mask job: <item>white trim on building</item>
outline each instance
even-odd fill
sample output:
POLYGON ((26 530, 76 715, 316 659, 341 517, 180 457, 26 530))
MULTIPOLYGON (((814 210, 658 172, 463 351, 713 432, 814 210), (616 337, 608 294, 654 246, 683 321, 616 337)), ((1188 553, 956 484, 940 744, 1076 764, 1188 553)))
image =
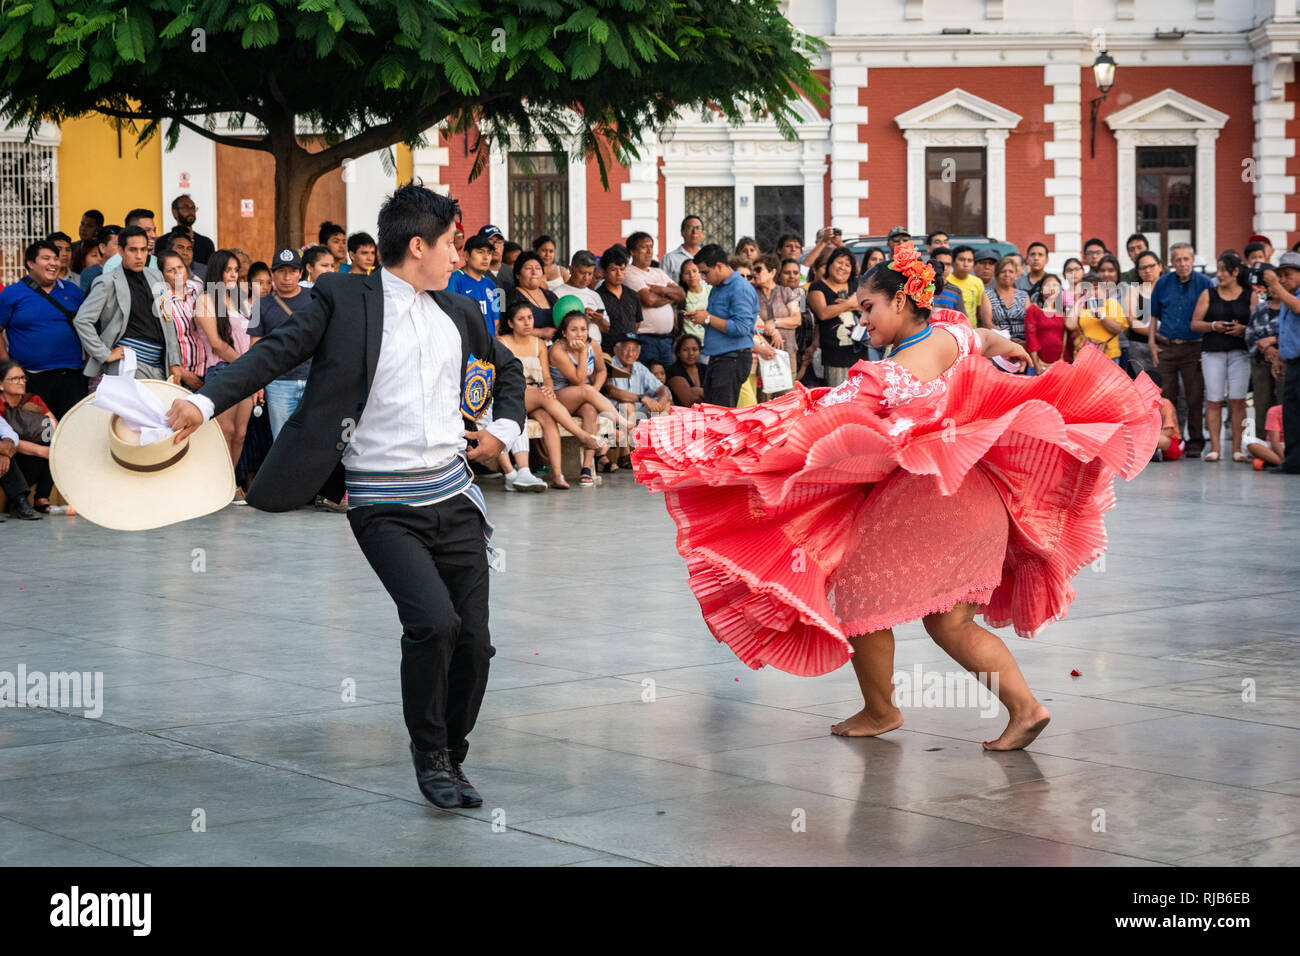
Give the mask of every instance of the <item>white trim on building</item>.
POLYGON ((1195 200, 1195 245, 1207 259, 1216 254, 1216 139, 1230 116, 1172 89, 1166 89, 1107 116, 1106 121, 1117 141, 1117 219, 1116 242, 1121 243, 1136 230, 1136 148, 1146 146, 1192 146, 1196 147, 1195 200))
POLYGON ((1020 115, 959 88, 955 88, 894 117, 907 142, 907 227, 918 235, 926 232, 926 148, 947 146, 958 147, 976 146, 985 148, 987 235, 999 240, 1006 240, 1006 141, 1009 134, 1023 119, 1020 115))

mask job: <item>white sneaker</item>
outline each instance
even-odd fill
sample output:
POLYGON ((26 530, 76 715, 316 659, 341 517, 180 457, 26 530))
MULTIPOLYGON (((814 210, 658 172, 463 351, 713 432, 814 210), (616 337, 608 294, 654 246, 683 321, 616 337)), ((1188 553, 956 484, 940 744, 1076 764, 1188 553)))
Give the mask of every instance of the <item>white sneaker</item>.
POLYGON ((548 486, 545 481, 532 474, 522 475, 517 471, 513 477, 507 477, 505 481, 505 487, 507 491, 524 492, 545 492, 548 486))

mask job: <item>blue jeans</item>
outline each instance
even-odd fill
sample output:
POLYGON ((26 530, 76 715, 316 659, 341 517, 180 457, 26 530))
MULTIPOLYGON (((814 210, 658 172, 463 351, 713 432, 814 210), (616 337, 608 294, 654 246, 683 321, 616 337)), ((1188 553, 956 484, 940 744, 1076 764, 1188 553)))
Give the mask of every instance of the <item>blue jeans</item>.
POLYGON ((296 410, 302 398, 306 384, 306 380, 276 380, 266 385, 264 390, 267 410, 273 440, 277 437, 285 422, 296 410))
POLYGON ((637 360, 648 368, 651 363, 656 361, 662 364, 666 370, 675 360, 672 349, 672 336, 657 338, 646 336, 639 336, 641 345, 641 352, 637 360))

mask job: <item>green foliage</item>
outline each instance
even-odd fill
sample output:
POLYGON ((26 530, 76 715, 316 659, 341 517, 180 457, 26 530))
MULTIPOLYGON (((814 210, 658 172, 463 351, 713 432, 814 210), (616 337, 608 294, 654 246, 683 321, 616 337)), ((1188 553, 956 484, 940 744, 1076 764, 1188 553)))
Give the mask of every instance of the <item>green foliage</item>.
POLYGON ((370 133, 359 152, 374 149, 378 127, 390 142, 416 142, 430 125, 481 129, 479 164, 491 139, 540 136, 555 148, 573 134, 590 154, 630 157, 645 134, 662 128, 680 108, 712 107, 733 121, 769 114, 791 136, 792 100, 800 90, 816 98, 825 92, 809 70, 818 42, 792 29, 773 0, 190 0, 0 0, 0 121, 60 120, 96 111, 137 114, 141 138, 163 131, 174 141, 179 119, 218 139, 222 130, 203 127, 205 113, 245 113, 271 134, 291 128, 294 115, 314 123, 330 142, 349 142, 370 133), (575 112, 582 121, 576 132, 565 125, 575 112))

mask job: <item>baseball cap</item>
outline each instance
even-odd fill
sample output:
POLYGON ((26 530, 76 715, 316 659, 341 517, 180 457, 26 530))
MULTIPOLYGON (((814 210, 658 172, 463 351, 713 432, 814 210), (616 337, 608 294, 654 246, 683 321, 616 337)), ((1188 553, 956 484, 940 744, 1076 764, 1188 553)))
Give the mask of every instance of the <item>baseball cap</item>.
POLYGON ((558 327, 565 317, 575 312, 585 313, 585 305, 579 297, 574 295, 564 295, 559 298, 553 307, 552 311, 554 324, 558 327))
POLYGON ((997 262, 1000 258, 997 252, 991 248, 985 248, 976 252, 974 259, 975 262, 984 261, 990 261, 997 262))
POLYGON ((608 343, 611 347, 623 342, 629 342, 640 343, 639 337, 635 332, 629 331, 624 331, 613 335, 609 338, 608 343))
POLYGON ((504 238, 501 230, 495 225, 489 224, 482 227, 478 230, 477 235, 490 240, 496 237, 500 237, 504 238))
POLYGON ((1287 251, 1280 256, 1277 268, 1291 268, 1300 270, 1300 253, 1287 251))
POLYGON ((291 267, 302 270, 302 261, 300 253, 296 249, 290 248, 286 248, 277 252, 272 263, 272 270, 287 267, 291 267))
POLYGON ((891 239, 897 236, 901 235, 910 237, 910 231, 903 226, 899 225, 891 228, 886 237, 891 239))

